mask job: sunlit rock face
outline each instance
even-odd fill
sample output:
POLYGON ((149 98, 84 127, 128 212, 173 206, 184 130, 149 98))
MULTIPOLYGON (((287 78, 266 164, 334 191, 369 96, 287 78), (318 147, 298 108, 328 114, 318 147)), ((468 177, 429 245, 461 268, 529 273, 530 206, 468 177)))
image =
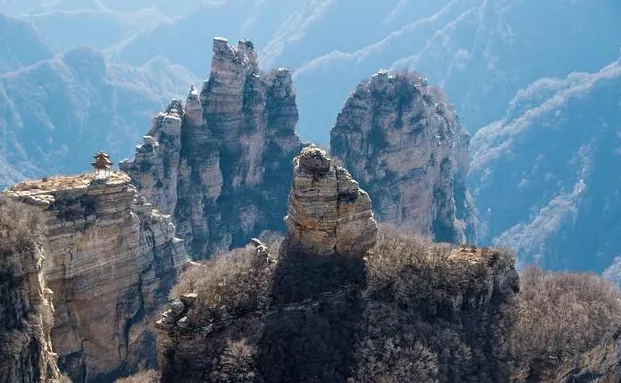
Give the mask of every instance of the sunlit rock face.
POLYGON ((359 187, 357 183, 344 168, 333 165, 322 149, 307 146, 294 161, 294 172, 292 185, 287 206, 288 214, 285 218, 290 250, 306 254, 327 255, 336 254, 353 257, 362 257, 375 243, 377 232, 377 224, 373 218, 370 199, 367 193, 359 187))
POLYGON ((377 220, 413 229, 420 234, 440 241, 457 243, 474 242, 474 226, 473 209, 465 183, 469 168, 469 136, 454 111, 440 91, 427 85, 427 80, 413 74, 391 74, 383 70, 359 84, 348 98, 331 131, 330 147, 332 156, 341 160, 350 173, 370 195, 377 220))
POLYGON ((59 357, 59 368, 75 382, 107 381, 122 374, 133 372, 143 366, 155 366, 154 338, 149 319, 165 302, 178 273, 188 261, 182 240, 175 238, 175 228, 170 216, 164 215, 138 195, 127 174, 115 171, 105 178, 99 178, 91 174, 72 177, 57 177, 39 181, 29 181, 17 185, 7 191, 6 195, 39 208, 43 216, 43 239, 47 251, 44 270, 47 286, 54 292, 53 301, 55 307, 54 324, 51 334, 53 346, 59 357))
POLYGON ((192 86, 184 107, 180 101, 173 101, 165 112, 157 115, 143 144, 137 147, 135 158, 120 165, 136 182, 137 188, 166 213, 173 214, 179 235, 184 239, 187 248, 194 258, 208 258, 216 252, 245 243, 248 237, 267 229, 283 229, 282 218, 285 214, 285 207, 277 202, 286 199, 291 181, 291 162, 301 148, 301 143, 294 130, 298 116, 290 71, 281 68, 268 73, 261 73, 253 44, 249 41, 240 41, 236 47, 229 45, 226 39, 215 38, 213 42, 213 56, 211 72, 200 93, 192 86))

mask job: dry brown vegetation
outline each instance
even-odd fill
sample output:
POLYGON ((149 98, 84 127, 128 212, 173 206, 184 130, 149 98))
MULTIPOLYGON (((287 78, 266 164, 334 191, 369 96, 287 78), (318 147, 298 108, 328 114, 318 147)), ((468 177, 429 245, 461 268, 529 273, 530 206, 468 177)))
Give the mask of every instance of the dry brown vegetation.
POLYGON ((509 253, 494 251, 459 251, 447 245, 432 245, 409 231, 382 225, 376 246, 367 254, 366 261, 325 257, 318 259, 300 254, 286 254, 273 269, 258 267, 254 260, 253 248, 240 249, 208 262, 205 267, 188 271, 172 295, 193 291, 199 294, 199 312, 194 322, 208 322, 223 312, 242 316, 251 310, 264 310, 263 315, 231 324, 232 332, 215 328, 209 335, 207 355, 193 355, 188 359, 175 359, 181 367, 165 375, 168 380, 200 381, 197 377, 211 376, 218 381, 244 381, 253 377, 269 381, 323 381, 327 382, 360 381, 397 382, 417 377, 418 382, 507 381, 509 376, 508 339, 510 323, 507 311, 517 287, 517 279, 502 273, 512 269, 512 257, 509 253), (199 371, 187 372, 195 362, 199 371))
MULTIPOLYGON (((274 268, 267 263, 265 259, 256 256, 256 252, 254 246, 248 244, 245 248, 235 249, 227 253, 219 255, 210 260, 202 262, 190 268, 180 276, 180 281, 171 291, 171 297, 176 297, 186 293, 193 292, 198 294, 197 312, 191 316, 193 325, 204 325, 210 322, 220 320, 233 315, 242 315, 265 308, 269 302, 270 296, 272 275, 274 268)), ((282 236, 271 233, 264 233, 259 237, 276 259, 281 252, 282 236)))
POLYGON ((507 313, 517 287, 517 275, 506 274, 503 286, 494 284, 493 279, 512 269, 513 257, 506 251, 476 250, 460 251, 448 245, 432 245, 428 240, 422 239, 408 230, 381 225, 377 245, 368 253, 367 304, 361 325, 367 335, 357 346, 357 381, 397 382, 410 380, 416 376, 418 382, 451 382, 466 381, 491 382, 508 381, 508 338, 510 327, 507 313))
POLYGON ((516 373, 514 377, 515 381, 539 381, 545 379, 560 365, 599 345, 606 337, 612 336, 621 324, 621 292, 611 283, 596 275, 583 273, 550 273, 534 267, 528 267, 521 275, 521 290, 513 312, 515 323, 511 338, 511 351, 516 373))
MULTIPOLYGON (((621 322, 621 292, 600 277, 589 274, 550 273, 534 268, 525 269, 519 282, 512 253, 504 250, 457 248, 447 245, 435 245, 407 230, 381 224, 376 246, 367 253, 361 269, 350 263, 328 257, 318 260, 299 254, 289 254, 279 251, 279 263, 271 268, 257 262, 252 247, 236 250, 208 262, 205 267, 188 271, 172 295, 190 291, 199 292, 200 317, 242 316, 251 311, 264 313, 251 321, 237 324, 248 333, 233 340, 226 331, 214 336, 210 343, 221 345, 217 355, 204 356, 217 361, 208 373, 218 381, 251 381, 257 377, 269 381, 358 381, 391 382, 408 381, 415 376, 418 382, 499 381, 536 382, 551 379, 561 366, 567 366, 613 334, 621 322), (361 271, 365 274, 362 279, 353 274, 361 271)), ((268 240, 270 249, 282 249, 282 238, 268 240)))
POLYGON ((0 253, 4 258, 11 254, 20 252, 33 246, 39 233, 40 215, 38 211, 33 208, 21 203, 15 201, 5 196, 0 195, 0 253))
POLYGON ((513 255, 510 251, 482 249, 458 251, 453 246, 446 244, 432 244, 429 240, 412 233, 410 230, 397 228, 389 225, 381 225, 376 246, 367 255, 368 285, 368 293, 372 295, 388 292, 397 299, 401 299, 406 303, 412 304, 422 299, 436 306, 447 305, 453 306, 455 297, 470 291, 483 291, 493 272, 497 270, 510 269, 513 264, 513 255))
POLYGON ((129 377, 118 379, 114 382, 117 383, 160 383, 160 375, 158 371, 152 370, 145 370, 140 372, 129 377))

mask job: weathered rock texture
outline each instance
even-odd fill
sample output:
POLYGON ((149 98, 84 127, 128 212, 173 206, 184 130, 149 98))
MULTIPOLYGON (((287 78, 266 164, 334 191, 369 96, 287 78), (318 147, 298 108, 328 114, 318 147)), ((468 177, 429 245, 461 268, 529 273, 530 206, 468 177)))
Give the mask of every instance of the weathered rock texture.
POLYGON ((511 256, 493 250, 469 248, 454 249, 447 246, 432 246, 419 240, 414 232, 385 227, 378 229, 372 217, 369 198, 343 168, 335 167, 321 150, 307 146, 294 163, 294 179, 289 201, 287 222, 288 236, 284 244, 272 243, 266 246, 254 239, 255 248, 237 249, 189 271, 175 289, 177 295, 156 325, 158 358, 164 382, 341 382, 396 381, 445 382, 471 381, 484 382, 505 382, 509 380, 508 345, 510 321, 506 312, 518 287, 518 276, 511 256), (348 229, 339 232, 340 224, 348 229))
POLYGON ((294 162, 293 182, 287 207, 288 214, 285 218, 288 235, 289 248, 306 254, 328 255, 335 254, 347 256, 361 256, 374 245, 377 232, 377 224, 373 218, 370 199, 367 193, 359 188, 358 184, 343 167, 334 166, 323 150, 313 147, 305 147, 294 162))
POLYGON ((59 367, 75 382, 109 381, 117 375, 131 372, 142 366, 155 366, 154 338, 149 324, 150 318, 164 303, 180 269, 188 260, 181 240, 174 237, 175 229, 170 217, 160 213, 138 196, 127 175, 118 171, 104 179, 96 179, 92 174, 73 177, 64 177, 22 183, 7 191, 8 195, 40 209, 43 215, 45 245, 48 250, 45 265, 45 280, 54 293, 55 312, 52 339, 55 351, 59 354, 59 367))
POLYGON ((213 45, 213 57, 211 73, 200 94, 193 86, 184 107, 179 100, 172 101, 166 111, 157 115, 144 143, 137 147, 134 160, 122 162, 120 167, 131 175, 140 191, 151 199, 163 212, 174 215, 179 235, 184 239, 187 248, 195 258, 206 258, 218 251, 244 244, 248 237, 267 229, 281 228, 285 211, 282 202, 287 196, 291 178, 291 162, 302 146, 294 130, 298 117, 290 71, 281 68, 265 75, 259 70, 257 56, 252 42, 240 41, 237 47, 230 46, 225 39, 215 38, 213 45))
POLYGON ((58 382, 60 374, 57 365, 57 355, 53 352, 50 338, 53 310, 50 290, 46 288, 43 273, 44 251, 41 242, 36 212, 0 196, 0 381, 4 383, 58 382))
POLYGON ((382 69, 370 79, 359 84, 347 100, 331 132, 331 155, 343 161, 344 165, 370 195, 378 220, 413 229, 420 234, 431 237, 437 241, 460 243, 468 242, 475 243, 473 211, 465 182, 469 167, 469 136, 452 108, 439 90, 427 86, 426 80, 414 74, 390 74, 382 69))

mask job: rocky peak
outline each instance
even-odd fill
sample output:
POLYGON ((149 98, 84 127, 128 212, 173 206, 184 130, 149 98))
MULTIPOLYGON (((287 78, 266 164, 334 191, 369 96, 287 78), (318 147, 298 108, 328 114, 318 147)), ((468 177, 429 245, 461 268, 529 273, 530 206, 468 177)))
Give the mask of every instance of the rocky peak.
POLYGON ((426 79, 414 74, 392 74, 385 70, 381 70, 367 80, 359 84, 348 98, 331 131, 331 154, 343 161, 344 165, 370 194, 378 220, 414 229, 419 233, 439 241, 459 243, 474 241, 474 221, 471 202, 465 186, 466 176, 469 170, 468 157, 469 136, 453 110, 439 90, 428 86, 426 79))
POLYGON ((155 117, 153 126, 145 142, 137 147, 134 159, 122 162, 119 166, 131 176, 137 188, 165 213, 174 215, 179 235, 195 258, 207 258, 215 252, 244 244, 248 237, 254 236, 266 229, 282 229, 283 208, 276 203, 286 198, 291 180, 291 161, 299 152, 301 144, 294 130, 298 117, 290 71, 282 68, 265 74, 259 70, 257 56, 251 41, 243 40, 235 47, 229 45, 226 39, 216 38, 212 41, 214 53, 210 75, 199 94, 195 87, 191 87, 184 110, 176 103, 155 117), (178 119, 170 115, 174 108, 178 119))
POLYGON ((112 379, 120 374, 136 371, 141 366, 155 366, 154 336, 147 321, 167 299, 168 292, 176 280, 177 275, 187 262, 187 256, 180 239, 175 238, 175 228, 170 216, 161 213, 139 196, 126 173, 114 172, 104 179, 97 178, 92 174, 24 182, 5 191, 8 196, 35 207, 41 212, 44 245, 47 250, 44 269, 45 282, 54 293, 53 302, 55 307, 54 324, 51 334, 53 345, 59 356, 59 366, 75 383, 100 379, 112 379))
POLYGON ((311 146, 303 149, 300 154, 294 161, 293 183, 291 189, 287 208, 288 214, 285 218, 288 233, 289 249, 307 254, 326 255, 337 254, 352 257, 360 257, 375 244, 378 227, 373 217, 370 198, 364 190, 360 189, 357 183, 344 168, 333 165, 324 150, 311 146))
POLYGON ((228 39, 220 37, 215 37, 213 40, 213 49, 212 74, 216 73, 221 74, 235 67, 244 68, 251 73, 259 70, 257 54, 254 49, 254 45, 251 41, 243 39, 238 42, 237 47, 234 47, 228 44, 228 39))

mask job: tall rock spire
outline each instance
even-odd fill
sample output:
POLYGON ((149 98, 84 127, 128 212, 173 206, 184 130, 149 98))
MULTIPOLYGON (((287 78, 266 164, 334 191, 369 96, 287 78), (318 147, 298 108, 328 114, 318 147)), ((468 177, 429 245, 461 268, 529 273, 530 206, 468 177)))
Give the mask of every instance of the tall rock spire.
POLYGON ((248 237, 256 236, 263 230, 282 229, 285 207, 276 203, 285 199, 291 182, 291 161, 299 152, 301 144, 295 130, 298 114, 290 71, 282 68, 266 74, 260 71, 254 46, 250 41, 242 40, 235 46, 229 45, 226 39, 216 37, 213 41, 213 56, 210 74, 201 91, 191 88, 183 111, 179 109, 179 139, 162 134, 156 123, 143 144, 137 148, 135 158, 120 165, 134 180, 139 190, 154 201, 164 212, 174 214, 178 234, 182 236, 189 252, 196 258, 208 258, 215 252, 244 244, 248 237))

